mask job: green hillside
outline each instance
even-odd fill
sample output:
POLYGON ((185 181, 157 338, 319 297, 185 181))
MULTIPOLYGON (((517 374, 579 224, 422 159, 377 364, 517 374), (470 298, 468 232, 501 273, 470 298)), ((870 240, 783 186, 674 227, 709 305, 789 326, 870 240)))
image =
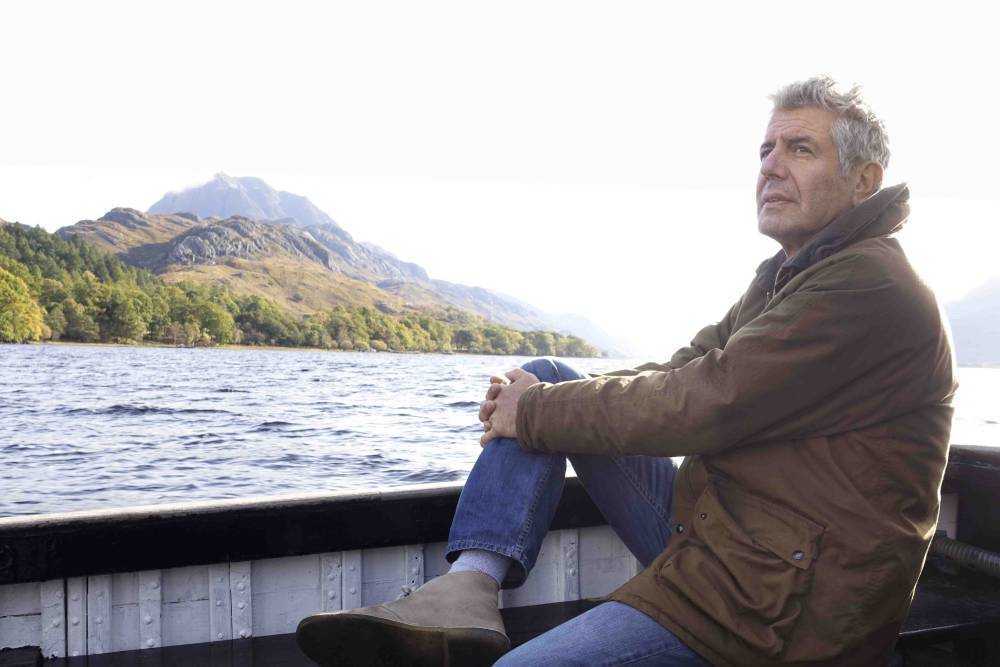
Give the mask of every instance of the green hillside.
POLYGON ((0 224, 0 342, 23 342, 45 340, 129 343, 148 341, 179 345, 241 344, 314 347, 327 349, 461 352, 499 354, 598 356, 598 351, 580 338, 542 331, 524 332, 487 322, 483 318, 456 308, 401 308, 395 303, 376 303, 319 310, 303 316, 258 293, 239 292, 220 284, 212 285, 186 280, 168 283, 148 271, 126 265, 116 257, 76 237, 65 239, 42 230, 13 223, 0 224))

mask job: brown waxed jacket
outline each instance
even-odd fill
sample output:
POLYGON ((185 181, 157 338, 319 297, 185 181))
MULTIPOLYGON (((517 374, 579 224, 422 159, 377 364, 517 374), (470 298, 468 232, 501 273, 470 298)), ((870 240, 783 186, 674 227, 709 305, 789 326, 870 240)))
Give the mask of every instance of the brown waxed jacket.
POLYGON ((907 220, 909 191, 902 185, 884 189, 836 219, 788 262, 782 253, 762 264, 748 290, 718 324, 706 327, 668 362, 555 385, 543 383, 530 387, 518 402, 517 437, 528 451, 616 455, 686 456, 673 485, 670 545, 649 567, 609 596, 651 615, 711 662, 721 664, 884 664, 906 616, 937 521, 941 483, 947 459, 955 382, 950 338, 933 295, 914 273, 893 234, 907 220))

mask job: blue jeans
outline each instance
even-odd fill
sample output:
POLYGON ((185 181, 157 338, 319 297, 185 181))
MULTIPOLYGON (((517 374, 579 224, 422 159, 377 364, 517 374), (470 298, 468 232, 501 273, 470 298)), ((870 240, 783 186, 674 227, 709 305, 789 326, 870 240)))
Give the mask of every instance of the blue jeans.
MULTIPOLYGON (((564 484, 567 455, 525 453, 514 438, 499 438, 488 444, 478 459, 462 491, 451 528, 446 558, 452 562, 463 549, 479 548, 506 555, 513 561, 502 587, 507 588, 521 586, 533 566, 553 518, 564 484)), ((606 602, 515 649, 500 660, 499 665, 530 664, 656 664, 701 665, 708 664, 668 630, 641 612, 618 602, 606 602)), ((589 495, 619 537, 644 567, 666 548, 670 533, 668 518, 676 466, 668 457, 569 455, 569 459, 589 495)), ((534 360, 521 367, 545 382, 554 383, 587 377, 559 361, 547 358, 534 360)))

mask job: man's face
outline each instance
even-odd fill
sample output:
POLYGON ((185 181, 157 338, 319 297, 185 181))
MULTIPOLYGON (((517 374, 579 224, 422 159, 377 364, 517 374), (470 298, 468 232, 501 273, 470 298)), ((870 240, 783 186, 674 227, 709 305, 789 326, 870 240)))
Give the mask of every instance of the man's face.
POLYGON ((772 114, 760 152, 761 166, 757 184, 758 227, 760 232, 778 241, 790 257, 810 238, 843 211, 855 204, 852 198, 852 180, 841 175, 837 150, 831 135, 831 127, 836 117, 832 112, 816 108, 801 108, 786 110, 775 110, 772 114))

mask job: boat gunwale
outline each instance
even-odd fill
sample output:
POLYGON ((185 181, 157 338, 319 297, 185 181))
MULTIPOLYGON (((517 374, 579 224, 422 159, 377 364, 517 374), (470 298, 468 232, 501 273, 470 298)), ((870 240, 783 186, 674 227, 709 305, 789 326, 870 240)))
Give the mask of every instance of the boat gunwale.
MULTIPOLYGON (((311 492, 6 517, 0 519, 0 585, 106 573, 128 572, 224 562, 229 562, 446 541, 463 483, 454 482, 379 488, 363 491, 311 492)), ((1000 490, 1000 448, 953 445, 943 485, 943 492, 976 495, 1000 490)), ((551 527, 555 530, 603 525, 607 523, 576 477, 567 477, 565 489, 551 527)), ((974 532, 986 549, 999 537, 988 525, 974 532)))

